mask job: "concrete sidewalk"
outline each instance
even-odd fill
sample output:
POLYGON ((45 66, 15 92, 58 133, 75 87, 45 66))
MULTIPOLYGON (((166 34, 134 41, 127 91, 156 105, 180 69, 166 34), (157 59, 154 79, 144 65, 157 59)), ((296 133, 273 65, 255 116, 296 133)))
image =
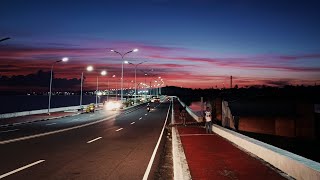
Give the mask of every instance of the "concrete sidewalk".
POLYGON ((179 135, 189 168, 192 179, 202 179, 200 180, 209 179, 286 179, 279 171, 272 168, 265 162, 256 158, 241 150, 230 142, 216 134, 206 134, 203 124, 195 122, 189 114, 187 117, 187 126, 179 125, 182 123, 179 119, 179 109, 180 103, 176 100, 174 103, 174 114, 175 124, 179 135))

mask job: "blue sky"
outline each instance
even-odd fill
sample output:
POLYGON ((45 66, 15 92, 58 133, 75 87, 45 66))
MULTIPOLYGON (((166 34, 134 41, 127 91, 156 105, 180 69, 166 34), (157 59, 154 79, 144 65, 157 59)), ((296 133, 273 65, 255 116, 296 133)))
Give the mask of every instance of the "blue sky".
MULTIPOLYGON (((297 84, 302 83, 313 84, 319 81, 320 73, 320 3, 316 1, 289 0, 269 1, 212 1, 206 0, 180 1, 168 0, 122 1, 107 1, 99 0, 81 1, 9 0, 2 0, 1 5, 1 12, 0 37, 11 37, 12 39, 1 43, 0 56, 2 63, 26 64, 25 59, 42 62, 51 61, 55 58, 59 58, 64 54, 71 57, 73 63, 83 65, 90 59, 91 64, 101 64, 106 57, 105 66, 110 68, 112 72, 117 73, 117 62, 119 58, 115 55, 105 53, 103 49, 114 48, 125 51, 135 48, 141 49, 139 53, 128 57, 131 61, 148 60, 148 65, 140 67, 144 69, 159 67, 159 74, 164 71, 169 85, 176 85, 188 87, 193 86, 196 81, 199 87, 221 86, 227 77, 233 75, 239 79, 238 85, 242 86, 255 84, 262 84, 272 81, 284 81, 290 84, 297 84), (84 49, 91 52, 87 54, 78 52, 84 49), (195 79, 181 80, 186 75, 195 79)), ((2 74, 7 75, 32 73, 17 67, 8 74, 3 66, 2 74)), ((61 76, 72 77, 65 74, 57 68, 61 76)), ((48 66, 39 65, 39 69, 44 69, 48 66)), ((82 70, 72 69, 76 72, 82 70)))

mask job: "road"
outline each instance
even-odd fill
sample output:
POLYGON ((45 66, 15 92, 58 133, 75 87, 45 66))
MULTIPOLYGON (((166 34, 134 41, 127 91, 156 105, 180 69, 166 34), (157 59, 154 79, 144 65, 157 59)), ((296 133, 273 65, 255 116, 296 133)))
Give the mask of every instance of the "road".
POLYGON ((148 113, 146 110, 145 105, 120 112, 100 110, 93 114, 85 114, 53 120, 38 122, 3 128, 0 129, 0 178, 11 179, 142 179, 146 177, 152 178, 157 165, 157 156, 152 156, 154 152, 167 118, 171 116, 169 114, 170 102, 162 103, 151 103, 152 110, 148 113), (152 157, 156 157, 154 161, 152 157))

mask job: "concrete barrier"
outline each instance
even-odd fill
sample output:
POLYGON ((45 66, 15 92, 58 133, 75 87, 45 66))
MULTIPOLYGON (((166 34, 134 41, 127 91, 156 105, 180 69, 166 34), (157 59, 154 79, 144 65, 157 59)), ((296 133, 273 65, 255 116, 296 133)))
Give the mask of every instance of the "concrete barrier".
MULTIPOLYGON (((251 153, 269 163, 283 172, 296 179, 311 180, 320 179, 320 163, 316 162, 295 154, 268 144, 262 142, 252 138, 243 135, 231 130, 221 127, 217 125, 213 125, 212 130, 217 134, 235 144, 245 150, 251 153)), ((201 117, 195 117, 195 114, 189 111, 188 112, 197 122, 201 117)), ((182 105, 185 104, 179 100, 182 105)))
MULTIPOLYGON (((182 144, 177 128, 174 125, 172 128, 172 145, 173 163, 173 167, 174 175, 173 179, 176 180, 182 180, 180 179, 187 180, 191 180, 192 178, 190 173, 189 168, 184 151, 182 144)), ((174 124, 175 121, 174 116, 174 104, 172 100, 172 104, 171 115, 172 115, 171 120, 171 124, 174 124)), ((177 98, 174 96, 170 98, 177 98)), ((179 99, 180 103, 182 102, 179 99)))
MULTIPOLYGON (((48 109, 44 109, 40 110, 36 110, 28 111, 18 112, 12 113, 0 114, 0 119, 10 118, 15 117, 24 116, 28 115, 43 114, 48 112, 48 109)), ((80 106, 71 106, 67 107, 62 107, 49 109, 51 113, 54 112, 68 111, 73 110, 79 110, 80 108, 80 106)), ((82 105, 83 108, 85 108, 89 105, 82 105)), ((101 104, 102 103, 98 104, 101 105, 101 104)))

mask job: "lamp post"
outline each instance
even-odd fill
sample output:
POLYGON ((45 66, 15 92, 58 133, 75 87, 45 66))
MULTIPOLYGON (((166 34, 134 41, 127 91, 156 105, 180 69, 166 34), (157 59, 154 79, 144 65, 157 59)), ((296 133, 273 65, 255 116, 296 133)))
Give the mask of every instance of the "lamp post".
POLYGON ((48 115, 50 115, 51 98, 52 90, 52 86, 53 70, 54 64, 61 62, 66 62, 70 59, 66 57, 65 57, 60 60, 56 61, 53 63, 52 64, 51 68, 50 83, 49 87, 50 91, 49 93, 48 108, 48 115))
POLYGON ((123 63, 129 63, 126 61, 124 61, 124 57, 125 55, 130 53, 133 52, 137 52, 138 50, 139 49, 134 49, 132 50, 127 52, 123 54, 117 51, 113 50, 111 50, 111 51, 116 53, 120 55, 122 59, 122 65, 121 80, 121 102, 123 102, 123 63))
POLYGON ((130 62, 128 63, 134 66, 135 68, 135 105, 137 103, 136 100, 137 93, 137 89, 136 76, 136 72, 137 66, 143 63, 147 62, 148 61, 144 61, 137 64, 134 64, 130 62))
MULTIPOLYGON (((82 100, 83 94, 82 96, 83 92, 83 80, 84 72, 82 72, 81 79, 81 86, 80 101, 80 108, 82 111, 82 100)), ((89 72, 91 72, 93 69, 93 67, 91 66, 87 66, 86 70, 89 72)))
MULTIPOLYGON (((98 86, 99 80, 99 76, 97 76, 97 84, 96 97, 96 107, 98 107, 98 92, 99 84, 98 86)), ((103 76, 105 76, 107 73, 107 71, 103 70, 103 72, 102 70, 100 74, 103 76)))
MULTIPOLYGON (((116 98, 116 102, 117 100, 117 84, 115 84, 115 88, 116 98)), ((115 75, 111 76, 114 78, 117 76, 115 75)))

